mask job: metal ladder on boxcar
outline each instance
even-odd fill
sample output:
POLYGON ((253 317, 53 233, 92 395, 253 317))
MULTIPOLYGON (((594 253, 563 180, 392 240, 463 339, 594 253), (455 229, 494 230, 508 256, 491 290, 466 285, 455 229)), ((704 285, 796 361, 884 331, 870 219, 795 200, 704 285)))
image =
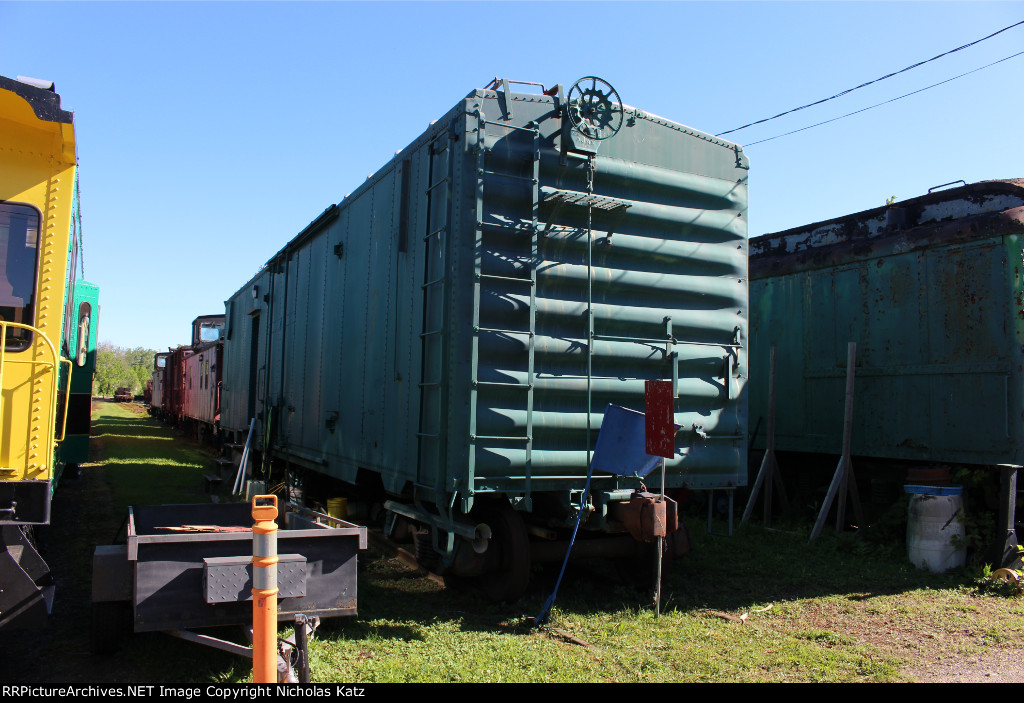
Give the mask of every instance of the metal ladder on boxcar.
POLYGON ((425 252, 424 282, 421 287, 423 293, 424 331, 420 333, 422 361, 420 431, 416 433, 419 447, 418 480, 423 480, 422 472, 429 471, 430 462, 426 460, 431 453, 438 469, 446 463, 447 407, 448 384, 446 360, 449 352, 446 334, 449 327, 449 307, 446 269, 452 241, 447 225, 451 220, 450 194, 452 177, 451 141, 447 130, 443 130, 428 146, 429 160, 427 196, 427 232, 423 237, 425 252))
POLYGON ((540 227, 539 219, 540 131, 537 125, 522 127, 505 122, 488 121, 480 108, 473 113, 477 120, 476 139, 476 190, 471 371, 469 430, 470 445, 468 474, 471 486, 475 485, 477 450, 481 442, 520 443, 525 444, 525 460, 523 470, 522 496, 515 496, 513 502, 527 510, 531 510, 534 389, 537 291, 540 227), (477 433, 479 390, 486 387, 523 391, 526 395, 526 435, 481 435, 477 433), (480 380, 480 339, 482 334, 504 334, 527 337, 526 383, 480 380), (488 284, 507 288, 521 286, 529 291, 528 330, 517 330, 483 326, 481 322, 481 297, 488 289, 488 284), (489 179, 528 185, 529 199, 523 201, 523 211, 529 211, 529 228, 486 221, 486 185, 489 179), (532 140, 532 161, 529 176, 488 168, 487 124, 508 130, 505 139, 522 134, 532 140), (528 233, 530 238, 530 253, 527 265, 529 276, 512 276, 484 273, 484 257, 488 254, 500 255, 500 251, 487 247, 491 238, 504 234, 519 235, 528 233))

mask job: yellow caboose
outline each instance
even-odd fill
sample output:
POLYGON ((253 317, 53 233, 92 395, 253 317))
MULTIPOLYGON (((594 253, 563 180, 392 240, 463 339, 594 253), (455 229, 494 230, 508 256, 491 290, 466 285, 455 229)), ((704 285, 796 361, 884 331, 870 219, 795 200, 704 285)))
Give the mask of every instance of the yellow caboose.
POLYGON ((0 77, 0 335, 3 341, 0 351, 0 528, 4 549, 0 550, 0 629, 38 625, 49 612, 53 586, 49 570, 34 548, 30 526, 49 523, 52 490, 60 470, 55 464, 57 447, 63 439, 72 362, 61 354, 65 317, 78 251, 73 218, 76 196, 76 144, 72 112, 65 111, 52 85, 38 81, 0 77))

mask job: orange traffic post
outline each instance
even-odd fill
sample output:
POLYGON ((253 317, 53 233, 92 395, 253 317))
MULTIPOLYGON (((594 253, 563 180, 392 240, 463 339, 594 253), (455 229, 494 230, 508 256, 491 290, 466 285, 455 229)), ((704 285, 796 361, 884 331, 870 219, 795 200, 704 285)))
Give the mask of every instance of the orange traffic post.
POLYGON ((252 498, 253 538, 253 683, 277 683, 277 678, 277 564, 277 525, 275 521, 278 515, 277 497, 273 495, 259 495, 252 498))

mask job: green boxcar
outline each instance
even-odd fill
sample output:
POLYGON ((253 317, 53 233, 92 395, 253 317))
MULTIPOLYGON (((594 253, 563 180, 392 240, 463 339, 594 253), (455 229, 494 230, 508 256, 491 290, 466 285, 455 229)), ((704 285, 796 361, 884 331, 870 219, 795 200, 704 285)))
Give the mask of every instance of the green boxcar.
MULTIPOLYGON (((848 342, 856 342, 855 401, 852 435, 852 454, 891 460, 981 465, 1024 464, 1024 199, 1024 180, 982 182, 935 192, 889 206, 751 239, 751 417, 753 422, 767 419, 769 355, 773 345, 777 351, 777 449, 789 451, 839 454, 841 449, 848 342)), ((764 421, 757 444, 764 447, 764 421)))
MULTIPOLYGON (((572 524, 607 404, 644 410, 644 380, 676 380, 675 422, 683 427, 666 471, 668 488, 723 488, 746 484, 747 273, 746 208, 747 160, 738 145, 627 106, 599 79, 587 78, 568 92, 516 93, 505 83, 471 93, 353 193, 326 210, 267 263, 265 268, 227 302, 222 426, 241 442, 255 417, 258 449, 305 471, 356 483, 375 475, 394 502, 388 506, 432 528, 433 546, 449 563, 458 549, 456 536, 472 536, 484 513, 502 535, 523 530, 522 519, 551 531, 572 524)), ((639 479, 602 473, 592 479, 585 530, 620 531, 613 509, 640 487, 639 479)))
POLYGON ((64 469, 77 472, 79 464, 87 462, 89 458, 89 441, 91 430, 92 389, 96 365, 99 309, 97 285, 78 279, 73 286, 73 303, 67 310, 66 326, 63 355, 72 361, 71 385, 68 400, 65 430, 65 439, 58 449, 58 466, 64 465, 64 469))

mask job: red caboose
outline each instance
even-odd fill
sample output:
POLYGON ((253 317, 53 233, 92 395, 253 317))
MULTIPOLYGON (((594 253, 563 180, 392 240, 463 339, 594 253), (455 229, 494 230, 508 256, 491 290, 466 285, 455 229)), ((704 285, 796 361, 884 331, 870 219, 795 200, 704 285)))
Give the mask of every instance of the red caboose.
POLYGON ((181 421, 194 429, 196 435, 216 435, 220 419, 220 385, 223 350, 222 335, 225 322, 225 315, 208 315, 198 317, 193 323, 191 353, 184 358, 183 376, 181 380, 182 399, 180 413, 181 421))

